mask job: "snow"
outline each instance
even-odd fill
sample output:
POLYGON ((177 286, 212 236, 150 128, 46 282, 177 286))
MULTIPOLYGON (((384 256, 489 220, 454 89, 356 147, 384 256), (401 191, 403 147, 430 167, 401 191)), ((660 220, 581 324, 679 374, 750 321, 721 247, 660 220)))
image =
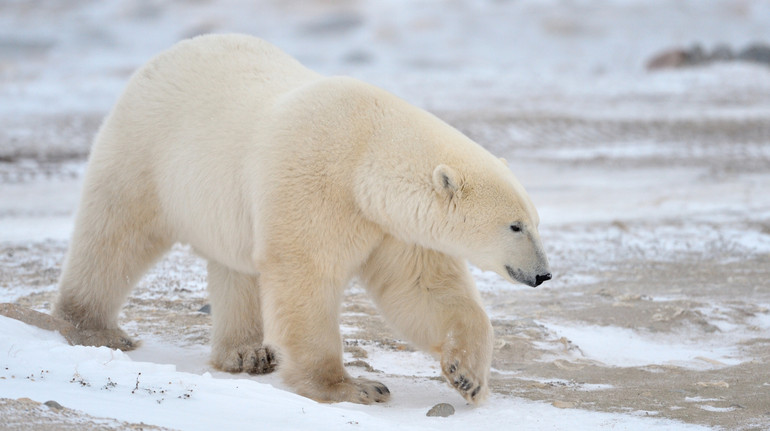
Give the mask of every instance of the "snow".
POLYGON ((683 368, 703 369, 717 367, 724 367, 741 363, 742 359, 737 348, 728 345, 724 340, 694 341, 688 342, 688 336, 680 334, 647 334, 623 328, 604 326, 580 326, 574 324, 567 326, 550 323, 543 323, 549 330, 554 332, 556 337, 564 337, 573 343, 579 350, 581 357, 617 367, 626 367, 656 365, 673 365, 683 368))
MULTIPOLYGON (((387 405, 363 406, 346 403, 331 405, 317 403, 270 384, 258 382, 259 378, 234 377, 218 372, 203 371, 203 355, 191 355, 188 350, 175 350, 149 342, 134 353, 128 354, 102 347, 69 346, 59 334, 28 326, 10 318, 0 317, 0 397, 28 397, 42 402, 53 399, 63 405, 97 416, 187 430, 246 429, 258 424, 268 429, 302 429, 325 430, 353 429, 458 430, 508 426, 514 422, 519 430, 563 429, 588 430, 614 427, 627 430, 665 429, 696 430, 705 428, 659 419, 561 409, 542 403, 496 396, 482 407, 474 408, 463 404, 446 384, 425 379, 388 378, 383 381, 398 393, 387 405), (440 399, 455 404, 456 414, 447 419, 425 417, 427 410, 440 399), (179 369, 191 361, 197 365, 187 365, 188 372, 179 369)), ((397 370, 402 364, 384 360, 377 365, 397 370)))

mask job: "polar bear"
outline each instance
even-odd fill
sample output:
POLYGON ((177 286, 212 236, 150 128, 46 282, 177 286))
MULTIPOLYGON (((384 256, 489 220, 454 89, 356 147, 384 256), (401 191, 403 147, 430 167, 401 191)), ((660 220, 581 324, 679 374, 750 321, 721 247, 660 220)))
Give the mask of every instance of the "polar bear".
POLYGON ((95 343, 129 351, 137 345, 117 325, 118 312, 132 287, 153 262, 176 242, 185 242, 208 261, 208 286, 212 308, 212 365, 229 372, 266 373, 277 367, 285 382, 300 394, 324 402, 383 403, 391 394, 380 382, 351 377, 343 366, 338 313, 345 285, 358 276, 387 320, 408 340, 439 358, 444 377, 469 401, 476 404, 487 396, 493 332, 465 260, 514 281, 536 286, 552 277, 538 233, 539 216, 528 195, 504 162, 437 118, 380 89, 348 77, 321 77, 265 41, 243 35, 208 35, 181 42, 137 70, 98 133, 91 152, 71 243, 62 274, 54 314, 73 323, 95 343))

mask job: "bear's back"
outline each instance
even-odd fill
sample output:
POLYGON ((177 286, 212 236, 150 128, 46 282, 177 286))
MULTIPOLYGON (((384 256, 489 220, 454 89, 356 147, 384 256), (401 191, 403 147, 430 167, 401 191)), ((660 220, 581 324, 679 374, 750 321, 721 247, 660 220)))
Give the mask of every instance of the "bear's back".
POLYGON ((313 81, 321 80, 322 76, 308 69, 273 45, 252 36, 230 34, 226 35, 206 35, 183 41, 155 57, 135 72, 113 110, 105 122, 92 150, 92 156, 125 162, 128 156, 137 164, 154 167, 158 172, 164 172, 190 155, 216 153, 237 160, 243 156, 242 146, 253 142, 255 130, 269 123, 276 101, 286 94, 313 81))
POLYGON ((238 107, 244 109, 259 110, 279 96, 320 76, 274 46, 260 39, 244 35, 229 34, 225 35, 206 35, 183 41, 157 56, 136 72, 129 83, 121 102, 135 100, 143 110, 181 110, 189 114, 194 109, 238 107))

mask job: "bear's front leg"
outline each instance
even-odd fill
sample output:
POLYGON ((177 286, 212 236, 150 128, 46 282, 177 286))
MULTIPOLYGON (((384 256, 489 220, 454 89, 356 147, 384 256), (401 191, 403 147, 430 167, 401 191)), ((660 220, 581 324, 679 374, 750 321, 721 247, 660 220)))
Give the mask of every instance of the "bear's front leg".
POLYGON ((485 400, 489 394, 488 380, 493 348, 493 330, 486 315, 482 310, 478 309, 469 312, 478 315, 474 317, 465 315, 452 319, 453 324, 440 348, 442 373, 450 384, 468 401, 475 404, 485 400))
POLYGON ((260 277, 265 328, 265 344, 277 347, 279 358, 279 370, 285 382, 296 390, 298 394, 323 402, 349 402, 365 404, 388 401, 390 394, 388 388, 380 382, 351 377, 344 368, 342 357, 342 341, 339 329, 339 308, 345 278, 334 274, 306 274, 307 268, 316 266, 306 261, 303 266, 291 265, 283 271, 280 263, 268 264, 260 277))
POLYGON ((489 394, 488 382, 493 350, 493 330, 466 264, 463 260, 414 245, 404 243, 388 235, 374 251, 362 269, 361 276, 369 292, 387 319, 403 336, 422 349, 440 357, 443 374, 451 385, 468 401, 477 404, 484 400, 489 394))

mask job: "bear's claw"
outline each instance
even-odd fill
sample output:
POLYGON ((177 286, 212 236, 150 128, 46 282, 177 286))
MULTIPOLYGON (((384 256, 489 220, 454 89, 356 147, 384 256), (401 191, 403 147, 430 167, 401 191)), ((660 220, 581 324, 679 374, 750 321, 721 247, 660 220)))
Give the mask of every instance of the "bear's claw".
POLYGON ((254 351, 255 355, 249 355, 247 363, 249 367, 244 367, 244 371, 250 374, 266 374, 271 372, 275 369, 277 362, 272 351, 265 347, 263 347, 254 351))
POLYGON ((484 384, 477 381, 470 370, 464 369, 458 360, 454 360, 451 364, 443 366, 444 374, 448 382, 452 386, 468 401, 475 404, 479 402, 486 397, 488 390, 484 384))
POLYGON ((349 401, 364 404, 379 403, 388 401, 390 397, 390 391, 385 385, 379 382, 359 378, 357 379, 351 379, 350 383, 358 387, 360 391, 358 399, 350 399, 346 401, 349 401))
POLYGON ((321 402, 349 402, 361 404, 367 404, 387 402, 390 397, 390 392, 388 388, 380 382, 359 378, 346 377, 343 380, 333 384, 327 384, 319 383, 313 384, 310 381, 304 382, 304 386, 297 389, 300 394, 321 402))
POLYGON ((272 350, 261 345, 255 344, 241 346, 228 352, 223 359, 214 362, 214 366, 224 371, 233 373, 244 372, 251 374, 268 374, 275 370, 277 363, 276 357, 272 350))

